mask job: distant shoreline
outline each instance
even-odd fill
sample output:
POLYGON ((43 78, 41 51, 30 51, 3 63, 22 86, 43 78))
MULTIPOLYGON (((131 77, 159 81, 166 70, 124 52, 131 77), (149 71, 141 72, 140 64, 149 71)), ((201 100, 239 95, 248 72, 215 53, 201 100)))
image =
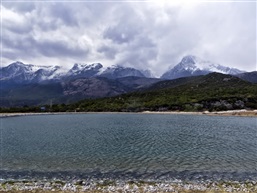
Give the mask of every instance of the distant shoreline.
POLYGON ((232 116, 251 117, 257 117, 257 110, 246 110, 242 109, 244 110, 237 110, 219 111, 211 112, 207 111, 201 112, 195 112, 175 111, 153 111, 133 112, 58 112, 30 113, 0 113, 0 118, 8 117, 23 116, 43 115, 58 115, 77 114, 99 114, 103 113, 108 114, 152 114, 165 114, 184 115, 200 115, 219 116, 232 116))
POLYGON ((257 110, 246 110, 242 109, 244 110, 236 110, 220 111, 208 112, 210 111, 198 112, 193 112, 175 111, 166 111, 160 112, 162 111, 157 112, 153 111, 145 111, 141 113, 150 114, 177 114, 194 115, 201 115, 218 116, 241 116, 245 117, 245 116, 249 117, 254 116, 252 117, 257 117, 257 110))

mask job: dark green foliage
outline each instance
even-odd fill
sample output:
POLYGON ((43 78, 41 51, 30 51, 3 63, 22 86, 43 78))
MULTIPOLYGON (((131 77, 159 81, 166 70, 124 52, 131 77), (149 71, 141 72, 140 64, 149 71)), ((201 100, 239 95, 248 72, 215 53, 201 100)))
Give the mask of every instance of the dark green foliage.
POLYGON ((233 109, 252 108, 257 108, 257 85, 242 80, 236 77, 216 73, 212 73, 208 75, 189 78, 185 78, 185 82, 183 84, 183 79, 159 82, 145 90, 122 95, 115 97, 91 100, 87 100, 81 101, 75 104, 79 111, 143 111, 147 110, 158 111, 174 110, 185 111, 193 111, 214 110, 216 111, 233 109))
MULTIPOLYGON (((212 108, 215 110, 226 110, 229 108, 229 104, 236 106, 236 101, 241 101, 245 107, 254 108, 256 107, 257 97, 257 85, 247 82, 233 76, 216 73, 213 73, 208 75, 191 78, 191 82, 186 79, 184 85, 181 81, 178 86, 171 84, 170 88, 168 87, 159 89, 159 86, 162 82, 156 84, 158 89, 154 85, 146 91, 132 93, 112 98, 100 99, 101 103, 113 104, 107 106, 107 109, 112 110, 109 106, 115 106, 121 111, 131 110, 135 111, 148 110, 178 110, 197 111, 212 108), (222 104, 215 104, 216 102, 220 102, 222 104)), ((86 101, 82 101, 77 104, 84 104, 84 108, 92 107, 92 105, 86 103, 86 101)), ((94 105, 94 107, 100 108, 99 101, 91 101, 94 105)), ((169 81, 163 81, 168 85, 169 85, 169 81)))
POLYGON ((67 111, 98 112, 108 111, 127 112, 154 111, 165 111, 169 110, 176 111, 205 111, 203 110, 216 111, 248 108, 257 109, 257 85, 240 79, 234 76, 217 73, 212 73, 208 75, 188 78, 183 78, 176 80, 158 82, 147 89, 127 94, 120 95, 115 97, 111 97, 98 99, 87 99, 68 105, 63 104, 61 105, 53 105, 51 111, 57 112, 58 111, 67 111))

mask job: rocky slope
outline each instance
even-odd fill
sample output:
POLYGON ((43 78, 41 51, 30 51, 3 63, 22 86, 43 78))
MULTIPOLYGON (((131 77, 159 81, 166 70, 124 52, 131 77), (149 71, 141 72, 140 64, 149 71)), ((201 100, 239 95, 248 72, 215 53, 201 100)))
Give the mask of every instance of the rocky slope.
POLYGON ((252 71, 254 72, 249 72, 238 74, 236 76, 242 79, 253 83, 257 83, 257 71, 252 71))

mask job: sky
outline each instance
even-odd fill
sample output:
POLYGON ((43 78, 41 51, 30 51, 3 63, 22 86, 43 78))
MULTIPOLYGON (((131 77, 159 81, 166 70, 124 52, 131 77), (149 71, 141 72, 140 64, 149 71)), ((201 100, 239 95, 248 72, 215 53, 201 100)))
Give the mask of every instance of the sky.
POLYGON ((111 1, 104 0, 96 1, 31 1, 27 0, 19 1, 2 0, 1 7, 1 65, 6 66, 15 61, 38 65, 57 65, 69 68, 75 63, 89 63, 101 62, 104 66, 119 65, 141 69, 149 69, 157 76, 161 75, 167 70, 179 63, 185 55, 195 55, 206 60, 247 71, 257 70, 256 53, 256 10, 257 6, 255 1, 193 1, 187 0, 173 1, 167 0, 111 1))

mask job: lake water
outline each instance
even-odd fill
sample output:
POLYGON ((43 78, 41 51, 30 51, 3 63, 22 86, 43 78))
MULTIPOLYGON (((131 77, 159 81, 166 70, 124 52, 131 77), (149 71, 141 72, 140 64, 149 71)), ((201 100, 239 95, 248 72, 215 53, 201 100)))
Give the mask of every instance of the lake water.
POLYGON ((195 115, 150 114, 67 114, 65 115, 48 115, 1 118, 1 179, 62 178, 124 178, 149 179, 216 180, 257 180, 257 123, 256 118, 246 117, 230 117, 195 115))

